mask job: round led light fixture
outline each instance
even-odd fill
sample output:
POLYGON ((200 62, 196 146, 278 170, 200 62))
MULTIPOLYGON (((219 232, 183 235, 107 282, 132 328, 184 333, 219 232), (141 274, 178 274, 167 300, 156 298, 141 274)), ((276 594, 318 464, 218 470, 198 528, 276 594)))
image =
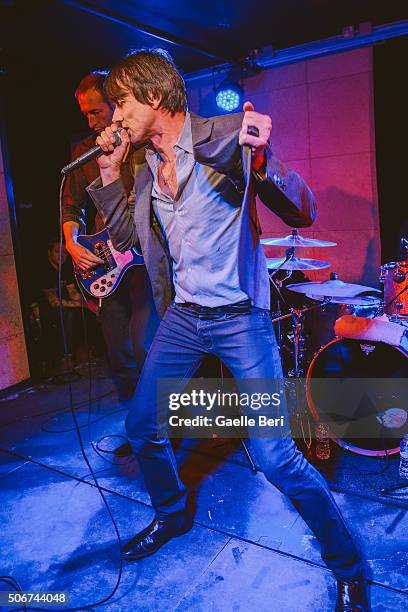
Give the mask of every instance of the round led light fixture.
POLYGON ((219 109, 227 112, 231 112, 239 108, 241 104, 243 95, 243 90, 239 83, 227 77, 215 90, 216 103, 219 109))

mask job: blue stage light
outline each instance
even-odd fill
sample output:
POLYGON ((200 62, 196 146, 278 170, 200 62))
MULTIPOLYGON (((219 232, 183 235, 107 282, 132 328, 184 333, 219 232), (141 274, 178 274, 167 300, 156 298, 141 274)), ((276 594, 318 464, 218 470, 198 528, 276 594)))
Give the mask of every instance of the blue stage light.
POLYGON ((231 112, 238 109, 241 105, 243 94, 243 88, 236 82, 227 77, 216 89, 215 94, 217 107, 224 111, 231 112))

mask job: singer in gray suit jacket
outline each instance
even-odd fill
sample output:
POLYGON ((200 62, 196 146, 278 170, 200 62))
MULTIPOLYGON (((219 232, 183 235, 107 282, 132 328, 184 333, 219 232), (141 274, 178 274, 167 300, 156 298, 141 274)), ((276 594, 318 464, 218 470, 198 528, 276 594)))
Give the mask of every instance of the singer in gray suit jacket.
MULTIPOLYGON (((171 257, 168 252, 165 235, 152 206, 151 198, 153 183, 153 178, 149 163, 136 166, 134 199, 136 203, 133 216, 128 213, 128 199, 121 182, 117 181, 99 191, 100 180, 94 181, 88 190, 110 232, 115 248, 124 251, 137 244, 142 251, 152 286, 157 311, 162 319, 174 295, 171 257)), ((255 258, 260 258, 265 269, 263 253, 259 241, 260 227, 256 213, 255 196, 259 196, 266 205, 291 227, 306 227, 312 224, 316 214, 315 203, 311 191, 298 174, 290 170, 273 155, 267 152, 267 164, 263 172, 253 172, 249 193, 248 212, 241 207, 239 213, 242 237, 238 254, 245 278, 244 283, 250 285, 251 297, 256 297, 254 285, 257 279, 254 275, 255 258), (249 252, 244 250, 244 244, 247 240, 251 245, 249 252)), ((193 155, 196 162, 204 165, 225 176, 231 190, 237 192, 241 201, 244 194, 244 177, 238 137, 242 124, 243 114, 217 116, 209 119, 190 114, 193 155)), ((269 308, 269 282, 264 268, 262 270, 263 293, 260 305, 269 308)))
MULTIPOLYGON (((128 436, 139 461, 155 513, 153 522, 123 547, 122 556, 130 562, 153 553, 168 540, 189 530, 193 523, 187 507, 186 489, 179 477, 171 443, 158 425, 158 416, 168 415, 169 395, 157 393, 157 381, 164 378, 173 381, 172 391, 181 392, 205 355, 212 354, 220 358, 244 387, 251 379, 261 380, 261 391, 276 389, 283 372, 269 313, 269 282, 265 259, 259 240, 259 225, 256 213, 255 196, 289 225, 296 227, 311 225, 316 213, 313 195, 300 176, 278 161, 269 149, 270 117, 255 112, 251 103, 245 103, 243 114, 227 115, 205 119, 186 112, 184 83, 173 63, 163 52, 152 50, 133 53, 112 69, 107 79, 107 94, 116 104, 113 120, 124 127, 121 146, 114 147, 114 125, 99 136, 98 142, 108 154, 99 158, 100 178, 87 188, 111 234, 115 248, 125 250, 136 244, 143 253, 161 323, 146 361, 126 423, 128 436), (128 209, 126 196, 118 170, 130 141, 135 145, 145 143, 146 159, 135 178, 135 204, 133 215, 128 209)), ((339 597, 362 592, 362 564, 359 551, 322 476, 297 449, 290 435, 286 406, 283 399, 278 409, 285 426, 279 431, 249 432, 252 450, 267 479, 289 497, 321 543, 323 558, 339 580, 339 597)))

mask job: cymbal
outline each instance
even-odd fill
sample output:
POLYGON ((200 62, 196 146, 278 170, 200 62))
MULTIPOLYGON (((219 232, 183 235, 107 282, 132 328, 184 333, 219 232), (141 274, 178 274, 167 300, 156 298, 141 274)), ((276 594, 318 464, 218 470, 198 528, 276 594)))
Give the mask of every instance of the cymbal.
POLYGON ((331 263, 325 261, 302 258, 293 257, 285 262, 285 258, 267 258, 267 269, 275 269, 279 268, 285 270, 311 270, 322 269, 331 266, 331 263))
MULTIPOLYGON (((330 297, 330 304, 338 304, 354 306, 363 306, 378 307, 381 305, 382 301, 380 297, 372 296, 359 296, 355 297, 330 297)), ((324 298, 321 296, 316 296, 308 294, 305 294, 307 298, 317 301, 324 301, 324 298)))
POLYGON ((289 290, 304 294, 315 299, 326 297, 347 299, 348 298, 354 298, 364 293, 373 293, 381 296, 381 291, 372 287, 350 283, 346 283, 338 279, 319 282, 309 282, 292 284, 285 287, 289 290))
POLYGON ((273 238, 265 238, 260 240, 261 244, 268 246, 299 247, 323 247, 336 246, 338 243, 321 240, 310 238, 306 238, 300 235, 297 230, 293 230, 291 234, 285 237, 273 238))

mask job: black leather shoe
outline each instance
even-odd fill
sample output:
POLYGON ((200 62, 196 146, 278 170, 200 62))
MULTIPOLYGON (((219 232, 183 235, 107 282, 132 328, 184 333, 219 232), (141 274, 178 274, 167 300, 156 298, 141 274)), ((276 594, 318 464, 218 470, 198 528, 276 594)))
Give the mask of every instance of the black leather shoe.
POLYGON ((176 521, 172 519, 163 520, 159 519, 154 519, 150 525, 125 544, 121 551, 122 558, 127 561, 135 561, 153 554, 172 538, 177 537, 189 531, 193 525, 193 520, 191 514, 186 514, 184 520, 180 526, 180 520, 176 521))
POLYGON ((345 581, 341 580, 337 580, 337 595, 336 612, 369 612, 371 608, 369 602, 368 586, 365 580, 345 581))

